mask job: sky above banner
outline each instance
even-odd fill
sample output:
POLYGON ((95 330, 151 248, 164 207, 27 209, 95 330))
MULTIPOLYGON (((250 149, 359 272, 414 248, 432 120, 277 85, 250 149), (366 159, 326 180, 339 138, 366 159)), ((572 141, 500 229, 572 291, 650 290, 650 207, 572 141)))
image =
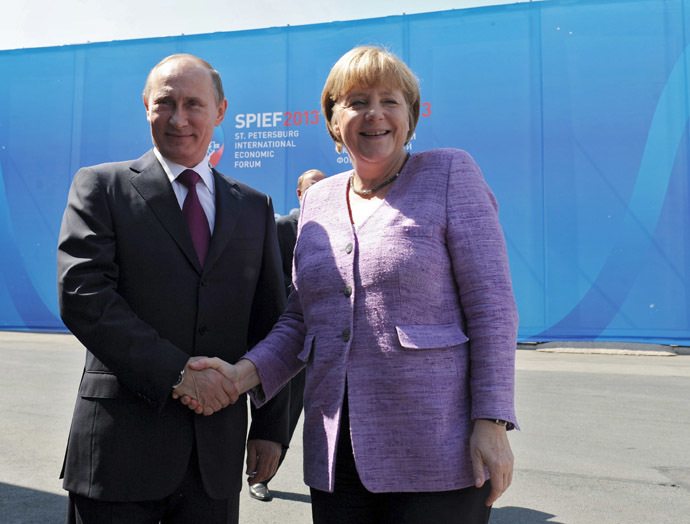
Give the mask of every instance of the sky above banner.
POLYGON ((294 190, 299 173, 317 167, 329 175, 349 170, 348 155, 336 153, 318 108, 324 77, 336 59, 353 46, 378 41, 400 55, 420 78, 422 114, 408 149, 413 153, 443 146, 465 149, 476 159, 498 200, 520 315, 520 340, 612 340, 690 345, 690 177, 689 94, 690 66, 690 0, 553 0, 531 3, 252 30, 154 38, 0 52, 0 188, 0 329, 60 329, 55 292, 55 245, 70 180, 81 166, 139 157, 152 144, 141 98, 144 78, 153 64, 170 53, 186 52, 207 58, 223 76, 230 107, 223 124, 216 129, 209 155, 219 170, 272 196, 275 211, 283 215, 299 204, 294 190))
POLYGON ((514 4, 533 0, 409 0, 351 0, 347 2, 331 0, 301 0, 297 2, 285 2, 274 0, 255 0, 244 2, 221 0, 202 0, 195 2, 184 0, 153 0, 143 3, 138 0, 62 0, 58 2, 47 0, 24 0, 17 2, 4 2, 0 19, 0 50, 112 41, 119 40, 196 34, 343 21, 396 15, 470 8, 491 5, 514 4))

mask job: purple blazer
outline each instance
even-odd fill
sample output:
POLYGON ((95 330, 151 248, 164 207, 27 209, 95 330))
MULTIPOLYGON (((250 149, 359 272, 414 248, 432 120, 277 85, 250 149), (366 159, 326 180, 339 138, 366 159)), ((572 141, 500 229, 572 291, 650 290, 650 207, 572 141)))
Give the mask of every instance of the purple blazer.
POLYGON ((306 365, 304 440, 304 471, 306 484, 320 490, 332 492, 341 409, 347 382, 352 447, 358 471, 365 487, 374 492, 440 491, 464 488, 474 484, 468 441, 476 418, 500 418, 516 424, 514 409, 514 364, 518 318, 512 288, 504 239, 498 219, 496 202, 473 159, 462 150, 438 149, 412 155, 382 203, 358 229, 351 225, 346 198, 349 172, 333 176, 311 187, 304 197, 293 266, 294 289, 286 311, 267 338, 245 356, 256 365, 263 386, 252 395, 257 405, 276 394, 293 375, 306 365))

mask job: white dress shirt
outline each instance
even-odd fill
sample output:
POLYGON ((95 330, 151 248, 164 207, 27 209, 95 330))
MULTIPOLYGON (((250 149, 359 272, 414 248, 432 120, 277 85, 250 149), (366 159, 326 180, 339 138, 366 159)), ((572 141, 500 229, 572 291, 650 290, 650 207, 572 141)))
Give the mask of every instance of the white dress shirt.
POLYGON ((185 169, 193 169, 200 177, 200 181, 197 185, 197 195, 207 217, 211 233, 213 235, 215 220, 215 187, 213 175, 209 166, 208 157, 205 157, 200 163, 193 167, 189 168, 173 162, 165 158, 158 149, 154 147, 154 153, 158 159, 167 175, 171 183, 181 209, 188 192, 187 188, 176 179, 185 169))

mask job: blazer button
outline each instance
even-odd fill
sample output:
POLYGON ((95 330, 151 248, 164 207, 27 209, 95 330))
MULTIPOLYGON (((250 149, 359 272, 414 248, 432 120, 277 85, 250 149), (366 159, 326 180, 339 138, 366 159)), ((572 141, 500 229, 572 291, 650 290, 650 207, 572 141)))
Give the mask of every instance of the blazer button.
POLYGON ((349 254, 353 251, 353 245, 352 243, 348 243, 345 249, 346 253, 349 254))
POLYGON ((342 332, 341 337, 344 342, 348 342, 350 339, 351 333, 350 329, 346 329, 342 332))
POLYGON ((345 297, 350 297, 352 294, 352 287, 348 285, 346 285, 343 292, 344 292, 345 297))
POLYGON ((200 335, 204 335, 207 331, 207 327, 206 326, 202 326, 198 328, 198 332, 200 335))

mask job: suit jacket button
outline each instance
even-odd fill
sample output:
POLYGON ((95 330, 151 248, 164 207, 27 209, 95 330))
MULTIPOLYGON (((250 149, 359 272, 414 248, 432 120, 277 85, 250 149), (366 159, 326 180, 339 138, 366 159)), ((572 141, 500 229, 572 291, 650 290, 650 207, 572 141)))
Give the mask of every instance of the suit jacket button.
POLYGON ((348 285, 346 285, 343 292, 344 292, 345 297, 350 297, 352 294, 352 287, 348 285))
POLYGON ((353 245, 352 243, 348 243, 345 249, 346 253, 349 254, 353 251, 353 245))
POLYGON ((341 337, 344 342, 348 342, 350 339, 351 333, 350 329, 346 329, 342 331, 341 337))
POLYGON ((200 335, 204 335, 206 333, 207 329, 207 327, 206 326, 202 326, 198 328, 198 332, 200 335))

